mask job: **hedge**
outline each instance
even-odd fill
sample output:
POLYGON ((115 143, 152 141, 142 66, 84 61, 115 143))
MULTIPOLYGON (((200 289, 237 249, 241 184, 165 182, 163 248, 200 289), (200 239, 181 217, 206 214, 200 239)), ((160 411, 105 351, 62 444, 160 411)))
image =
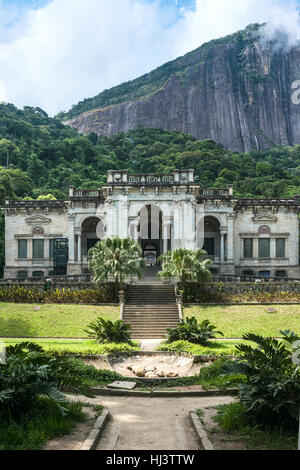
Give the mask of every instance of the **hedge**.
POLYGON ((98 288, 80 289, 63 288, 59 289, 58 288, 47 291, 36 288, 29 288, 17 285, 18 286, 0 287, 0 302, 27 303, 46 303, 69 304, 95 304, 118 303, 116 296, 115 288, 114 284, 105 284, 98 288))

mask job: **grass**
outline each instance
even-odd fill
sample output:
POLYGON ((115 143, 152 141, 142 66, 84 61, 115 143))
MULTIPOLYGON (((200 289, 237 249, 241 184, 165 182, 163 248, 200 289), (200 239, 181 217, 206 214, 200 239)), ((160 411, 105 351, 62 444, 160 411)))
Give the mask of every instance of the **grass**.
POLYGON ((251 342, 242 340, 237 341, 235 340, 228 340, 210 341, 208 346, 203 346, 194 344, 187 341, 180 340, 170 343, 162 343, 156 350, 171 352, 180 353, 186 353, 194 355, 223 356, 222 355, 236 355, 236 350, 235 346, 242 343, 247 344, 251 344, 251 342))
POLYGON ((280 336, 279 330, 288 329, 300 334, 300 305, 290 305, 275 305, 271 306, 265 305, 238 305, 232 306, 228 305, 212 306, 207 305, 184 307, 184 317, 190 317, 194 316, 200 321, 207 319, 212 323, 216 325, 218 329, 223 332, 225 338, 241 338, 245 333, 252 332, 264 336, 271 336, 276 337, 280 336), (267 310, 270 306, 275 309, 275 313, 268 313, 267 310))
POLYGON ((32 338, 36 337, 73 338, 80 338, 88 336, 84 331, 89 323, 95 320, 100 316, 108 320, 117 320, 120 318, 119 307, 109 306, 97 306, 54 304, 26 304, 0 303, 0 337, 17 337, 32 338))
POLYGON ((4 420, 0 421, 0 450, 36 450, 41 449, 46 442, 56 437, 71 433, 79 422, 83 422, 87 419, 85 414, 82 409, 82 405, 78 403, 68 403, 63 406, 68 409, 65 415, 60 413, 57 406, 48 399, 39 399, 34 408, 29 413, 21 415, 18 419, 12 419, 8 421, 4 420))
POLYGON ((105 355, 120 352, 129 352, 138 350, 139 343, 133 340, 131 345, 110 343, 101 345, 92 340, 77 340, 69 339, 65 340, 55 339, 52 340, 28 338, 8 338, 10 339, 0 338, 7 346, 26 341, 30 341, 35 343, 41 345, 46 352, 50 352, 62 354, 65 353, 83 355, 105 355))
POLYGON ((226 405, 222 405, 218 407, 218 413, 214 419, 218 423, 221 430, 228 434, 228 440, 244 440, 247 447, 252 449, 263 450, 297 450, 297 430, 293 431, 289 430, 284 430, 283 427, 266 425, 260 426, 251 422, 244 409, 242 404, 238 402, 234 402, 226 405))

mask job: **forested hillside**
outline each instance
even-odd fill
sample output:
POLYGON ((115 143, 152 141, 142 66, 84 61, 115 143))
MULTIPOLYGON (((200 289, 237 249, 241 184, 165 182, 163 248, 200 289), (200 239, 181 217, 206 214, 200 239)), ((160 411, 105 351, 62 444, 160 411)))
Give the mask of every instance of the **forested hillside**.
POLYGON ((106 180, 106 172, 110 169, 128 169, 131 173, 152 172, 171 172, 176 168, 194 168, 196 180, 202 187, 222 187, 233 183, 236 197, 289 197, 300 193, 300 146, 290 147, 278 147, 264 151, 253 151, 247 155, 226 151, 219 145, 210 140, 198 141, 194 137, 177 132, 142 128, 130 131, 127 135, 120 133, 110 138, 94 135, 82 136, 56 119, 50 118, 41 109, 26 107, 22 111, 11 105, 0 104, 0 199, 3 203, 6 195, 14 199, 27 197, 36 198, 50 194, 57 198, 65 198, 68 194, 68 187, 72 185, 80 189, 97 188, 106 180))

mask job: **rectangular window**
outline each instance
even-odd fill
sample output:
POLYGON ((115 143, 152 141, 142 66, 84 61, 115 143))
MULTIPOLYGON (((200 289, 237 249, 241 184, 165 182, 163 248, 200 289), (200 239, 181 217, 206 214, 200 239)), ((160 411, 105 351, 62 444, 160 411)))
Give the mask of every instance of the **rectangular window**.
POLYGON ((205 238, 204 243, 203 249, 206 251, 209 256, 215 255, 215 239, 213 238, 205 238))
POLYGON ((276 258, 285 258, 285 239, 283 238, 277 238, 276 241, 276 258))
POLYGON ((54 257, 54 239, 50 239, 49 242, 49 259, 53 259, 54 257))
POLYGON ((23 279, 27 278, 27 271, 18 271, 17 276, 18 279, 23 279))
POLYGON ((253 258, 253 239, 251 238, 245 238, 244 241, 244 258, 253 258))
POLYGON ((259 239, 259 258, 270 258, 270 239, 268 238, 263 238, 259 239))
POLYGON ((44 240, 33 240, 33 259, 43 259, 44 257, 44 240))
POLYGON ((27 259, 27 240, 18 240, 18 259, 27 259))

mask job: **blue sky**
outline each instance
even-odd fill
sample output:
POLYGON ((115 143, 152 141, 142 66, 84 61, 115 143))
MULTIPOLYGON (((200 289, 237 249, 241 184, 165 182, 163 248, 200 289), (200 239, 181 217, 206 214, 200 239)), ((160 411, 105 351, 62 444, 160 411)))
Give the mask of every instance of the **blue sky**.
POLYGON ((297 8, 300 4, 300 0, 0 0, 0 101, 11 102, 20 107, 26 105, 39 106, 52 115, 67 109, 80 100, 96 95, 101 91, 144 74, 161 65, 200 46, 204 42, 230 34, 255 22, 268 22, 270 26, 268 33, 271 38, 279 27, 288 33, 290 45, 300 38, 299 15, 297 8))

